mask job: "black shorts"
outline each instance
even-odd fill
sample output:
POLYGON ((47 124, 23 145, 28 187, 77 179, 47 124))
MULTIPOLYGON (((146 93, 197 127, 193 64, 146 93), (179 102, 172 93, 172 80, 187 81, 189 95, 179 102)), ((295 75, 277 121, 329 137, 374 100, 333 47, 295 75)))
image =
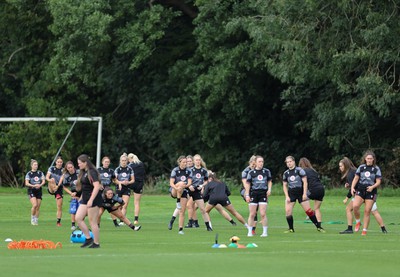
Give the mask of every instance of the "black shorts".
POLYGON ((28 192, 27 190, 30 200, 31 198, 42 199, 42 190, 41 188, 39 189, 28 189, 28 192))
POLYGON ((195 192, 194 190, 193 192, 189 190, 189 196, 193 198, 194 201, 203 199, 203 197, 200 190, 199 190, 195 188, 195 192))
POLYGON ((138 194, 142 194, 143 192, 144 182, 142 181, 136 181, 131 185, 129 187, 134 193, 138 194))
POLYGON ((210 198, 208 201, 209 204, 214 206, 218 204, 220 204, 220 205, 225 207, 226 206, 230 205, 231 203, 228 197, 221 199, 216 199, 210 198))
POLYGON ((323 188, 319 189, 317 189, 310 191, 308 191, 307 195, 309 199, 313 200, 322 201, 323 201, 323 200, 325 193, 325 189, 323 188))
POLYGON ((117 208, 119 207, 112 206, 114 207, 103 207, 104 209, 108 211, 108 213, 111 213, 119 209, 117 208))
POLYGON ((49 194, 54 195, 54 198, 57 199, 63 198, 63 187, 61 184, 54 193, 51 193, 47 187, 47 190, 49 194))
POLYGON ((367 188, 362 189, 358 188, 357 192, 356 190, 356 195, 360 196, 362 199, 367 200, 371 200, 376 201, 377 195, 377 191, 376 187, 372 192, 369 192, 365 189, 367 188))
MULTIPOLYGON (((101 194, 101 192, 99 191, 94 200, 92 206, 95 207, 93 206, 103 207, 103 200, 101 194)), ((91 193, 85 192, 82 193, 82 198, 80 202, 80 204, 86 205, 90 198, 91 197, 91 193)))
POLYGON ((124 195, 130 196, 131 195, 131 191, 129 187, 122 185, 121 188, 121 190, 116 189, 116 194, 119 196, 117 197, 122 197, 124 195))
POLYGON ((265 190, 252 190, 250 193, 250 202, 251 204, 268 203, 267 195, 267 191, 265 190))
POLYGON ((303 188, 293 188, 295 189, 290 189, 289 188, 288 193, 290 200, 290 202, 296 202, 296 200, 300 203, 304 202, 303 201, 302 196, 303 198, 303 188))

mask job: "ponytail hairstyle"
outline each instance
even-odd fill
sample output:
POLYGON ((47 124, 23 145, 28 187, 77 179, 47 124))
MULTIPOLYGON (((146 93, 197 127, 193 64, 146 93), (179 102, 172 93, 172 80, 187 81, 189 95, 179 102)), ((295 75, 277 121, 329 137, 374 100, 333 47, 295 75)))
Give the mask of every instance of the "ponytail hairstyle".
POLYGON ((120 160, 119 164, 121 164, 121 160, 124 159, 126 159, 127 160, 127 164, 128 162, 128 157, 126 153, 125 152, 120 156, 120 160))
POLYGON ((214 179, 212 180, 217 182, 219 183, 223 183, 217 178, 217 174, 214 172, 210 170, 208 171, 209 177, 210 178, 214 179))
POLYGON ((128 161, 132 163, 139 164, 141 162, 138 157, 134 154, 132 153, 130 153, 126 156, 128 157, 128 161))
POLYGON ((182 155, 180 156, 179 156, 177 160, 177 164, 179 165, 182 160, 187 158, 185 157, 187 156, 182 155))

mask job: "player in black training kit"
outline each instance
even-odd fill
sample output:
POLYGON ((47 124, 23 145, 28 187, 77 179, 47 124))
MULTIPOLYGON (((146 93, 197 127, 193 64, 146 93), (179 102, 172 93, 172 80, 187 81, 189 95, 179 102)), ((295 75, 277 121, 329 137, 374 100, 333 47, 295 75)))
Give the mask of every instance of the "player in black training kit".
POLYGON ((100 222, 100 218, 101 216, 104 212, 106 210, 111 214, 118 218, 134 231, 139 231, 141 228, 141 226, 135 226, 126 216, 122 214, 121 209, 124 204, 124 202, 122 198, 115 194, 111 188, 105 188, 102 194, 103 200, 103 204, 101 208, 100 209, 98 222, 100 222))
POLYGON ((78 192, 76 188, 79 171, 75 169, 75 167, 72 161, 68 161, 65 165, 63 172, 64 172, 62 176, 61 177, 60 182, 61 184, 62 182, 64 191, 71 196, 69 214, 70 212, 71 218, 71 230, 76 230, 75 219, 76 212, 79 206, 79 202, 78 201, 80 197, 81 193, 80 191, 78 192))
POLYGON ((248 232, 248 237, 254 236, 253 234, 254 218, 257 213, 257 208, 260 214, 263 227, 263 232, 260 237, 268 237, 268 222, 266 213, 268 201, 268 197, 270 196, 272 187, 272 178, 271 173, 268 169, 263 167, 264 165, 264 159, 260 156, 256 156, 256 166, 254 169, 250 170, 247 176, 245 187, 245 198, 247 203, 249 203, 248 232))
POLYGON ((134 224, 139 224, 140 203, 143 191, 145 176, 145 168, 143 162, 139 160, 139 159, 135 154, 131 153, 129 154, 128 155, 128 160, 129 162, 128 166, 131 167, 134 173, 135 179, 134 183, 130 186, 130 188, 133 192, 134 198, 134 224))
POLYGON ((283 175, 283 190, 286 198, 285 203, 286 218, 288 223, 289 229, 285 233, 294 233, 293 220, 293 208, 297 200, 307 214, 307 215, 317 228, 318 231, 323 232, 323 229, 318 227, 318 222, 316 218, 315 213, 310 207, 309 200, 307 194, 308 187, 307 178, 305 171, 300 167, 296 167, 295 159, 291 156, 287 156, 285 160, 288 170, 285 171, 283 175))
POLYGON ((60 182, 61 177, 63 173, 62 171, 63 169, 63 160, 61 156, 57 157, 55 166, 51 166, 48 170, 48 171, 46 175, 46 179, 48 182, 48 192, 54 196, 56 200, 57 210, 57 220, 56 224, 57 226, 61 226, 62 211, 63 199, 63 186, 60 182))
MULTIPOLYGON (((111 188, 115 180, 115 175, 114 171, 111 167, 110 169, 110 164, 111 162, 109 157, 105 155, 102 159, 102 166, 98 168, 98 170, 100 174, 100 180, 103 187, 103 190, 107 188, 111 188)), ((111 214, 111 217, 113 221, 115 227, 119 227, 119 225, 115 216, 111 214)), ((100 225, 100 220, 99 223, 100 225)))
POLYGON ((96 168, 92 163, 87 155, 83 154, 78 157, 78 166, 80 171, 78 177, 77 190, 82 192, 80 203, 76 216, 76 221, 80 229, 84 233, 86 240, 80 247, 98 248, 100 247, 99 238, 99 231, 98 222, 99 210, 103 205, 102 197, 100 192, 101 186, 99 174, 96 168), (93 236, 93 240, 91 237, 87 226, 84 220, 87 215, 88 217, 93 236))
MULTIPOLYGON (((114 170, 116 187, 116 191, 117 195, 123 199, 125 204, 123 205, 121 210, 124 215, 126 216, 127 212, 127 208, 129 203, 131 193, 131 189, 129 188, 135 181, 134 173, 132 169, 128 165, 128 158, 126 153, 124 153, 120 158, 120 166, 119 166, 114 170)), ((121 220, 119 224, 119 225, 123 225, 124 224, 121 220)))
POLYGON ((211 210, 215 207, 220 205, 225 208, 243 224, 246 228, 248 227, 243 216, 237 212, 228 197, 231 193, 228 187, 224 183, 219 180, 214 172, 209 171, 209 182, 205 187, 203 196, 205 201, 209 201, 207 202, 205 210, 209 214, 211 210))
POLYGON ((183 228, 185 218, 185 214, 188 197, 188 189, 192 184, 192 179, 191 170, 186 167, 187 161, 185 156, 180 156, 177 161, 178 166, 174 168, 171 172, 170 179, 170 189, 171 197, 177 199, 176 206, 179 211, 179 229, 178 233, 184 235, 183 228))
POLYGON ((38 225, 38 220, 39 214, 42 198, 42 187, 45 183, 45 178, 44 173, 38 170, 38 161, 31 159, 31 171, 28 172, 25 177, 25 185, 28 189, 27 192, 29 196, 30 201, 32 205, 31 212, 31 225, 38 225))
POLYGON ((366 151, 363 157, 363 164, 359 166, 356 171, 355 176, 353 180, 351 190, 353 195, 355 195, 353 204, 354 214, 356 221, 355 232, 359 231, 361 225, 360 216, 360 207, 364 202, 364 225, 362 235, 366 235, 370 220, 370 215, 372 208, 376 201, 377 195, 377 187, 381 185, 382 176, 380 168, 376 164, 376 157, 373 151, 366 151))
POLYGON ((324 187, 320 180, 319 174, 312 166, 310 161, 307 158, 303 157, 299 159, 299 166, 305 170, 307 178, 308 190, 307 194, 309 199, 314 200, 314 209, 315 213, 318 223, 318 227, 322 233, 325 230, 321 227, 322 221, 322 217, 320 209, 325 193, 324 187))

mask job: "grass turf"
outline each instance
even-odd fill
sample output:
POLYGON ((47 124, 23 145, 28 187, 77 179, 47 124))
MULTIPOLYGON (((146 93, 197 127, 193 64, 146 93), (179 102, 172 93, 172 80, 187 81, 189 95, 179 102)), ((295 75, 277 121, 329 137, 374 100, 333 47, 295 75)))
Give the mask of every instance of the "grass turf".
MULTIPOLYGON (((295 227, 296 233, 284 235, 287 225, 284 214, 284 196, 272 196, 267 213, 269 221, 269 235, 266 239, 259 237, 262 225, 258 224, 258 236, 247 238, 247 231, 240 223, 235 227, 221 217, 215 210, 211 214, 214 232, 207 232, 198 211, 201 228, 193 229, 185 229, 185 235, 178 235, 177 219, 171 232, 166 228, 176 203, 168 196, 143 196, 142 200, 140 220, 143 229, 136 233, 125 226, 115 229, 107 212, 103 216, 100 234, 101 249, 81 249, 78 244, 70 243, 70 223, 68 211, 68 197, 64 198, 62 227, 56 227, 55 213, 56 209, 54 197, 44 193, 39 222, 39 227, 30 225, 30 203, 26 195, 1 193, 0 198, 0 265, 2 276, 28 276, 33 274, 39 276, 117 276, 203 276, 207 275, 214 276, 266 275, 277 276, 343 276, 366 275, 398 276, 397 262, 400 256, 399 241, 399 197, 380 197, 378 201, 379 210, 386 224, 389 234, 382 234, 374 218, 371 219, 368 235, 364 237, 359 233, 351 235, 339 235, 338 232, 346 228, 345 208, 341 201, 343 197, 327 196, 322 206, 324 227, 328 233, 319 233, 312 224, 305 222, 305 214, 297 203, 294 210, 295 227), (53 250, 8 250, 6 238, 17 240, 44 239, 62 243, 62 248, 53 250), (233 235, 239 235, 241 244, 256 243, 258 248, 236 249, 212 249, 216 233, 219 233, 219 243, 229 244, 229 238, 233 235)), ((231 200, 236 209, 246 218, 248 214, 247 206, 239 196, 232 196, 231 200)), ((128 217, 133 218, 133 198, 128 209, 128 217)))

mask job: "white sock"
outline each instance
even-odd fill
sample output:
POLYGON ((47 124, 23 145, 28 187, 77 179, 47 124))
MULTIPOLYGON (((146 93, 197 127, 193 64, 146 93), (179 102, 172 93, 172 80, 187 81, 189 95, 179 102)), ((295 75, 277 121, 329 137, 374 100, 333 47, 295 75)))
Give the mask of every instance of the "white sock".
POLYGON ((268 226, 263 226, 263 233, 266 234, 267 234, 268 228, 268 226))
POLYGON ((356 219, 356 223, 359 223, 360 221, 360 219, 356 219))

